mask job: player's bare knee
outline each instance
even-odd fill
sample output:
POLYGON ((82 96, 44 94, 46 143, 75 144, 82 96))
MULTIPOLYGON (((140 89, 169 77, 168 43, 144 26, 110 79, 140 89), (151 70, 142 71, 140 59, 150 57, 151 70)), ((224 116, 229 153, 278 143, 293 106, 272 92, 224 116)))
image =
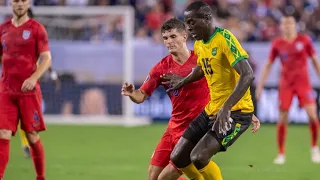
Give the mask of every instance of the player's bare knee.
POLYGON ((157 180, 159 175, 161 172, 163 168, 161 167, 150 165, 148 169, 148 180, 157 180))
POLYGON ((165 168, 160 174, 161 175, 159 175, 157 180, 177 180, 181 175, 181 174, 173 165, 169 163, 165 168))
POLYGON ((38 140, 39 142, 40 137, 38 133, 39 132, 34 131, 32 132, 26 132, 26 134, 28 141, 30 144, 35 144, 38 140))
POLYGON ((279 123, 285 124, 283 123, 288 123, 288 111, 280 111, 280 114, 279 123))
POLYGON ((0 139, 3 139, 10 140, 12 136, 12 131, 11 130, 1 129, 0 130, 0 139))
POLYGON ((208 151, 204 150, 200 152, 196 151, 192 151, 191 155, 190 156, 191 160, 195 166, 199 169, 201 169, 207 165, 210 160, 211 156, 208 155, 208 151))

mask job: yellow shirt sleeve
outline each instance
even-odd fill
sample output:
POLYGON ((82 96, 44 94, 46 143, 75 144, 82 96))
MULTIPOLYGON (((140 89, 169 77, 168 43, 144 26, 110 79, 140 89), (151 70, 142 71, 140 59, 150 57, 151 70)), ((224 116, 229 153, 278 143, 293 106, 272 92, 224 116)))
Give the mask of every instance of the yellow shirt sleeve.
POLYGON ((223 51, 227 58, 231 66, 233 67, 240 61, 249 57, 246 51, 244 50, 239 42, 235 36, 228 30, 224 29, 222 33, 223 37, 222 47, 223 51))
POLYGON ((194 53, 197 57, 197 65, 200 66, 201 66, 200 53, 199 55, 198 46, 197 40, 194 44, 194 53))

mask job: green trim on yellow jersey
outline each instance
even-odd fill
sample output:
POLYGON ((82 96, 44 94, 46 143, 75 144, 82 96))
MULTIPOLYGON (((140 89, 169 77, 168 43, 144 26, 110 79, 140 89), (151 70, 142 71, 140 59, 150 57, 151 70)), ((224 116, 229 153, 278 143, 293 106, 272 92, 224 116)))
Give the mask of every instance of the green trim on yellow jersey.
POLYGON ((221 29, 219 32, 224 38, 225 39, 227 44, 230 49, 235 60, 232 64, 233 67, 237 62, 244 59, 249 57, 247 55, 243 56, 241 55, 239 50, 238 50, 233 38, 231 36, 227 29, 221 29))
POLYGON ((221 29, 222 31, 222 28, 216 27, 214 33, 212 34, 207 42, 203 42, 205 41, 203 39, 202 42, 204 44, 209 44, 213 38, 214 38, 218 31, 219 32, 221 29))
POLYGON ((236 59, 232 64, 232 68, 233 67, 240 61, 244 59, 248 59, 249 56, 247 55, 243 56, 241 56, 236 59))

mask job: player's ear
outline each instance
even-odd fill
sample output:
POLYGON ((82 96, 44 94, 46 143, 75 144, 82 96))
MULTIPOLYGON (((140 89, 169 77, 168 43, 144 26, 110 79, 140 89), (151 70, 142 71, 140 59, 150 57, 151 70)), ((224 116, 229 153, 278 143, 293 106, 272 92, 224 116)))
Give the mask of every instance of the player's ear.
POLYGON ((185 42, 188 38, 188 33, 185 31, 183 31, 183 36, 185 40, 185 42))

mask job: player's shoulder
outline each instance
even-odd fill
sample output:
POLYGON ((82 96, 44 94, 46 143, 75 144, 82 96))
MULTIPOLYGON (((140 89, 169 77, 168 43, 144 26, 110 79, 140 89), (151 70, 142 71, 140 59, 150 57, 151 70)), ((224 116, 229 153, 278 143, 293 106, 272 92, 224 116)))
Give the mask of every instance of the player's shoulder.
POLYGON ((11 24, 11 20, 6 20, 6 21, 0 24, 0 29, 2 29, 10 26, 11 24))
POLYGON ((275 37, 272 41, 272 45, 275 46, 279 45, 280 43, 284 41, 283 37, 282 37, 278 36, 280 37, 275 37))
POLYGON ((35 29, 44 27, 42 24, 34 19, 30 19, 30 21, 31 27, 35 29))
POLYGON ((305 41, 311 42, 312 41, 310 36, 308 34, 300 33, 298 35, 298 39, 305 41))
POLYGON ((158 72, 162 71, 165 67, 169 67, 169 64, 173 61, 172 56, 173 55, 168 54, 170 55, 168 55, 164 57, 157 63, 153 66, 152 71, 158 71, 158 72))
POLYGON ((166 56, 161 59, 156 65, 156 66, 160 67, 161 65, 161 67, 169 65, 173 60, 173 58, 171 54, 170 54, 166 56))

